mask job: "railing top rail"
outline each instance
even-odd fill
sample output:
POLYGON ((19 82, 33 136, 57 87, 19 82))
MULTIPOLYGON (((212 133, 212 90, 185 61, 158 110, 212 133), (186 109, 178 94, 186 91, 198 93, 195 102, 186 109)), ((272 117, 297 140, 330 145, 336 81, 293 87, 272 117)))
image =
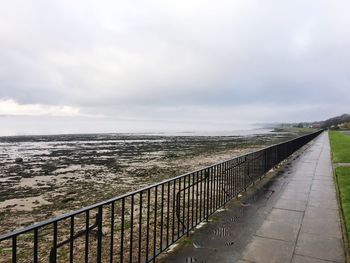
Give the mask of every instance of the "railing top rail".
POLYGON ((230 161, 255 153, 284 144, 290 142, 294 141, 300 138, 311 135, 316 134, 323 130, 318 130, 318 131, 311 133, 299 136, 290 140, 278 143, 264 147, 258 150, 240 155, 230 159, 224 161, 218 162, 209 166, 205 167, 183 174, 174 177, 169 179, 166 179, 157 183, 141 188, 137 190, 126 193, 122 195, 105 200, 70 212, 45 220, 23 228, 0 235, 0 241, 2 241, 21 234, 34 230, 34 229, 46 226, 55 222, 61 221, 71 217, 97 208, 101 206, 108 205, 112 203, 131 196, 148 190, 156 187, 176 180, 198 172, 212 168, 216 166, 224 163, 230 161))

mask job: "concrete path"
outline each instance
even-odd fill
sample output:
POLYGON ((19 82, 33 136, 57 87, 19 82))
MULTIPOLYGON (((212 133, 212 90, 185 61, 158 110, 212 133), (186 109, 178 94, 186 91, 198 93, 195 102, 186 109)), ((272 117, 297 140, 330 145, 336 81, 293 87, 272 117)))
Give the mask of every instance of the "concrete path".
POLYGON ((210 223, 195 232, 191 237, 191 241, 181 248, 168 253, 165 262, 243 262, 270 263, 277 262, 284 263, 288 262, 299 263, 345 262, 344 249, 342 238, 338 206, 332 172, 332 166, 330 156, 330 148, 327 133, 322 133, 298 158, 287 165, 287 169, 276 177, 255 194, 246 199, 241 201, 241 205, 226 209, 212 218, 210 223))

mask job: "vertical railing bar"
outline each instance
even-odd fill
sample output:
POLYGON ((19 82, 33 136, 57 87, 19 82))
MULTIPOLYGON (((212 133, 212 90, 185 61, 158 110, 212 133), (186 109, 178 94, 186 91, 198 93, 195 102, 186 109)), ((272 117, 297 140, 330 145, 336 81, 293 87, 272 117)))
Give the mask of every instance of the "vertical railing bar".
MULTIPOLYGON (((180 207, 177 207, 178 212, 179 210, 177 221, 177 239, 179 239, 180 235, 180 215, 181 217, 180 212, 180 207)), ((179 179, 179 187, 178 191, 179 201, 177 204, 177 206, 180 206, 181 200, 181 176, 179 179)))
POLYGON ((231 197, 236 197, 235 186, 235 171, 232 165, 232 161, 231 161, 227 163, 228 167, 230 170, 229 174, 231 178, 231 197))
POLYGON ((148 262, 149 254, 149 231, 150 215, 150 189, 147 189, 147 216, 146 235, 146 256, 145 261, 148 262))
POLYGON ((186 196, 186 180, 187 176, 183 177, 184 180, 183 181, 183 194, 182 205, 183 203, 182 210, 182 234, 186 233, 185 232, 185 212, 186 206, 185 208, 186 196))
POLYGON ((97 234, 97 253, 96 257, 97 257, 96 261, 97 263, 101 263, 102 257, 102 229, 103 211, 103 207, 102 205, 98 207, 97 222, 98 222, 97 227, 98 225, 97 234))
MULTIPOLYGON (((244 169, 245 163, 244 163, 240 165, 240 169, 241 183, 241 190, 239 191, 244 191, 245 189, 245 182, 244 169)), ((243 159, 243 157, 240 158, 243 159)))
POLYGON ((243 170, 244 186, 244 191, 248 190, 247 189, 247 156, 244 156, 245 161, 243 165, 244 165, 242 170, 243 170))
POLYGON ((138 262, 140 263, 141 261, 142 243, 142 191, 140 191, 139 198, 139 225, 138 242, 138 262))
POLYGON ((232 160, 229 165, 230 165, 230 169, 232 170, 232 172, 234 180, 233 186, 234 196, 237 197, 238 193, 238 186, 237 169, 236 164, 234 160, 232 160))
POLYGON ((159 185, 155 186, 155 190, 154 207, 154 226, 153 233, 154 231, 153 238, 153 262, 155 262, 156 253, 157 235, 157 216, 158 194, 158 186, 159 185))
POLYGON ((227 201, 233 197, 232 180, 233 179, 231 173, 231 169, 227 169, 226 171, 226 168, 228 168, 228 162, 226 162, 223 164, 223 168, 221 168, 225 171, 224 173, 226 176, 227 180, 228 190, 229 196, 225 199, 225 203, 227 203, 227 201))
POLYGON ((215 167, 212 167, 211 170, 212 186, 212 197, 211 201, 212 199, 211 206, 211 213, 209 214, 212 214, 215 209, 216 195, 216 188, 215 190, 216 186, 215 169, 215 167))
POLYGON ((222 173, 226 176, 226 180, 228 180, 225 182, 228 188, 227 193, 228 191, 228 196, 225 200, 225 204, 227 201, 227 200, 232 198, 233 197, 232 192, 232 182, 231 169, 225 169, 228 168, 228 162, 226 162, 222 164, 222 173))
POLYGON ((235 196, 234 187, 234 172, 232 168, 231 170, 230 163, 232 162, 226 162, 226 167, 229 168, 228 177, 229 175, 230 181, 230 198, 233 198, 235 196))
POLYGON ((166 232, 166 247, 170 246, 169 245, 169 225, 170 210, 169 212, 170 208, 170 181, 168 181, 167 186, 167 218, 166 223, 167 227, 166 232))
POLYGON ((216 208, 219 209, 217 208, 221 207, 221 197, 223 193, 224 192, 220 189, 222 182, 222 174, 221 174, 219 169, 220 165, 219 163, 217 166, 216 164, 216 170, 217 184, 217 188, 216 186, 217 192, 217 203, 216 208))
POLYGON ((16 263, 17 261, 17 235, 14 235, 12 238, 12 263, 16 263))
POLYGON ((125 210, 125 198, 122 198, 121 216, 121 235, 120 252, 120 262, 123 263, 124 259, 124 232, 125 210))
POLYGON ((195 211, 196 211, 195 222, 196 226, 198 223, 198 199, 200 198, 199 195, 199 173, 197 170, 196 175, 196 207, 195 211))
POLYGON ((223 172, 223 164, 219 164, 218 168, 221 180, 220 181, 221 183, 219 185, 219 190, 221 194, 220 195, 220 207, 225 204, 225 200, 229 192, 229 185, 227 180, 228 178, 226 174, 224 173, 223 172), (221 189, 225 189, 225 193, 223 190, 221 189), (228 187, 225 187, 226 186, 228 187))
MULTIPOLYGON (((242 185, 243 185, 242 181, 241 168, 242 164, 239 164, 237 167, 237 173, 239 182, 238 186, 239 184, 237 191, 237 193, 241 193, 242 191, 242 185)), ((240 157, 238 162, 241 162, 241 158, 240 157)))
POLYGON ((133 224, 134 216, 134 194, 131 195, 130 212, 130 243, 129 250, 130 248, 129 255, 129 261, 132 262, 133 262, 133 238, 134 240, 133 234, 134 236, 133 230, 134 222, 133 224))
POLYGON ((203 170, 201 170, 200 173, 200 197, 199 204, 200 202, 199 207, 199 222, 201 222, 203 220, 202 215, 202 200, 204 196, 203 189, 204 188, 203 185, 204 181, 203 183, 203 170))
POLYGON ((232 186, 232 178, 233 180, 231 173, 231 169, 227 170, 226 169, 228 165, 228 162, 225 162, 222 169, 226 170, 225 171, 224 175, 225 174, 226 175, 228 188, 229 190, 228 189, 229 196, 225 199, 225 203, 233 197, 232 186))
POLYGON ((222 205, 220 204, 222 191, 220 191, 220 184, 222 177, 221 179, 221 174, 219 170, 220 164, 219 164, 215 166, 216 174, 216 209, 217 209, 222 205))
POLYGON ((255 166, 256 160, 256 155, 255 153, 253 157, 252 168, 252 172, 254 180, 257 179, 256 176, 255 166))
POLYGON ((215 167, 212 167, 211 169, 212 185, 212 196, 211 209, 211 213, 209 214, 212 214, 215 210, 216 195, 215 191, 216 193, 216 184, 215 171, 215 167))
POLYGON ((232 178, 230 174, 232 169, 226 170, 227 164, 227 162, 226 162, 222 164, 221 170, 223 174, 226 178, 226 180, 224 184, 224 186, 227 185, 227 189, 228 197, 227 195, 225 199, 224 197, 224 203, 226 204, 228 200, 230 200, 232 197, 232 187, 231 182, 232 184, 232 178))
POLYGON ((215 200, 216 202, 215 193, 215 187, 216 183, 215 172, 215 167, 211 167, 210 169, 211 173, 210 171, 211 177, 211 205, 210 203, 211 207, 210 214, 211 215, 215 208, 215 200))
POLYGON ((232 190, 231 197, 236 197, 236 185, 235 187, 236 183, 236 179, 235 170, 233 167, 233 162, 231 161, 227 163, 228 166, 230 170, 231 182, 231 186, 232 190))
POLYGON ((219 166, 221 165, 216 165, 216 169, 215 167, 216 173, 215 171, 216 177, 216 181, 217 181, 216 185, 216 189, 217 193, 216 194, 217 198, 216 205, 216 209, 217 209, 221 206, 220 199, 221 201, 221 196, 223 191, 221 191, 220 187, 221 179, 222 181, 221 174, 219 171, 219 166))
POLYGON ((220 188, 220 187, 222 183, 222 176, 219 169, 220 165, 219 163, 217 166, 216 164, 216 170, 217 184, 217 188, 216 186, 217 192, 217 199, 216 208, 219 209, 217 208, 221 207, 221 197, 223 193, 223 192, 220 188))
POLYGON ((209 173, 209 169, 207 169, 205 170, 207 179, 206 182, 207 182, 206 189, 206 221, 208 221, 209 215, 209 182, 210 178, 209 173))
POLYGON ((186 224, 187 228, 186 230, 187 236, 189 235, 190 223, 190 195, 191 191, 189 190, 191 190, 190 186, 191 182, 191 177, 192 176, 188 175, 188 182, 187 186, 188 190, 187 197, 187 226, 186 224))
POLYGON ((234 161, 231 161, 231 167, 234 179, 234 196, 237 197, 238 193, 238 181, 237 172, 237 168, 234 161))
MULTIPOLYGON (((237 196, 238 194, 238 184, 237 171, 237 167, 233 167, 232 171, 233 169, 234 179, 234 195, 237 196)), ((233 165, 233 162, 230 164, 233 165)))
POLYGON ((160 232, 160 241, 159 248, 160 246, 160 251, 163 251, 163 225, 164 221, 163 223, 164 218, 163 220, 164 206, 164 184, 162 184, 161 187, 161 211, 160 232))
POLYGON ((88 263, 89 257, 89 210, 87 210, 85 214, 85 263, 88 263))
POLYGON ((34 231, 34 242, 33 257, 33 262, 36 263, 38 262, 38 241, 39 243, 38 238, 38 228, 35 228, 34 231))
POLYGON ((57 259, 57 221, 55 221, 53 225, 54 230, 53 231, 53 245, 52 254, 50 254, 50 263, 56 263, 57 259))
POLYGON ((175 201, 176 195, 175 197, 176 189, 176 180, 174 180, 173 183, 173 197, 172 214, 172 243, 174 243, 175 233, 175 212, 176 214, 175 207, 175 201))
POLYGON ((213 174, 213 169, 211 168, 209 168, 209 175, 211 180, 210 181, 210 206, 209 215, 213 214, 212 213, 213 207, 214 196, 213 191, 214 186, 213 188, 214 181, 213 174))
MULTIPOLYGON (((241 184, 242 186, 241 179, 241 175, 240 170, 241 168, 239 164, 238 163, 235 170, 236 172, 236 177, 237 183, 236 192, 238 195, 241 191, 241 184)), ((239 161, 241 160, 237 160, 237 163, 241 162, 239 161)))
POLYGON ((73 263, 74 257, 74 215, 71 216, 70 227, 70 248, 69 253, 70 253, 69 257, 70 259, 70 263, 73 263))
POLYGON ((194 226, 194 206, 195 194, 194 196, 195 190, 195 173, 193 173, 192 176, 192 199, 191 214, 191 228, 195 227, 194 226))
POLYGON ((114 216, 115 212, 115 202, 112 202, 111 205, 111 229, 110 246, 110 263, 114 262, 113 261, 113 257, 114 251, 113 253, 114 247, 114 226, 115 214, 114 216))

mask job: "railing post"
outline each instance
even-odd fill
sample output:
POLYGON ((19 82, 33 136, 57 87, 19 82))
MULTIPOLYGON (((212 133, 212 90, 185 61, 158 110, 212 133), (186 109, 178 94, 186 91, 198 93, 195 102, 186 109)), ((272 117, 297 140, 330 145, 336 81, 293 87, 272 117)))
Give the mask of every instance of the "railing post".
POLYGON ((99 207, 98 208, 98 214, 96 215, 97 225, 98 226, 97 233, 97 257, 96 261, 97 263, 101 263, 102 251, 102 206, 101 206, 99 207))
MULTIPOLYGON (((247 179, 248 175, 243 173, 244 178, 243 183, 244 181, 244 190, 246 193, 247 187, 247 179)), ((243 169, 247 171, 245 172, 248 172, 247 167, 248 167, 247 164, 248 164, 247 161, 247 156, 245 156, 245 160, 244 165, 246 169, 243 169)))
POLYGON ((13 236, 12 241, 12 262, 15 263, 17 262, 17 236, 15 236, 17 235, 13 236))
POLYGON ((208 222, 209 212, 209 172, 206 168, 205 173, 207 183, 206 188, 207 195, 206 198, 207 196, 206 204, 207 202, 206 207, 206 222, 208 222))

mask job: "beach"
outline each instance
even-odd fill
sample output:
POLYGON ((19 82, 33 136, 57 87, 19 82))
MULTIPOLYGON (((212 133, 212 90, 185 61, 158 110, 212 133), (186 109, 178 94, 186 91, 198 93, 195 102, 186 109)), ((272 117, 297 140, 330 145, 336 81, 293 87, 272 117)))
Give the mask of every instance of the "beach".
POLYGON ((0 232, 2 234, 60 214, 84 207, 163 180, 226 160, 299 135, 306 131, 299 131, 261 132, 252 130, 241 135, 237 133, 233 135, 196 135, 191 133, 183 134, 96 134, 21 136, 0 137, 0 219, 1 223, 0 232))

